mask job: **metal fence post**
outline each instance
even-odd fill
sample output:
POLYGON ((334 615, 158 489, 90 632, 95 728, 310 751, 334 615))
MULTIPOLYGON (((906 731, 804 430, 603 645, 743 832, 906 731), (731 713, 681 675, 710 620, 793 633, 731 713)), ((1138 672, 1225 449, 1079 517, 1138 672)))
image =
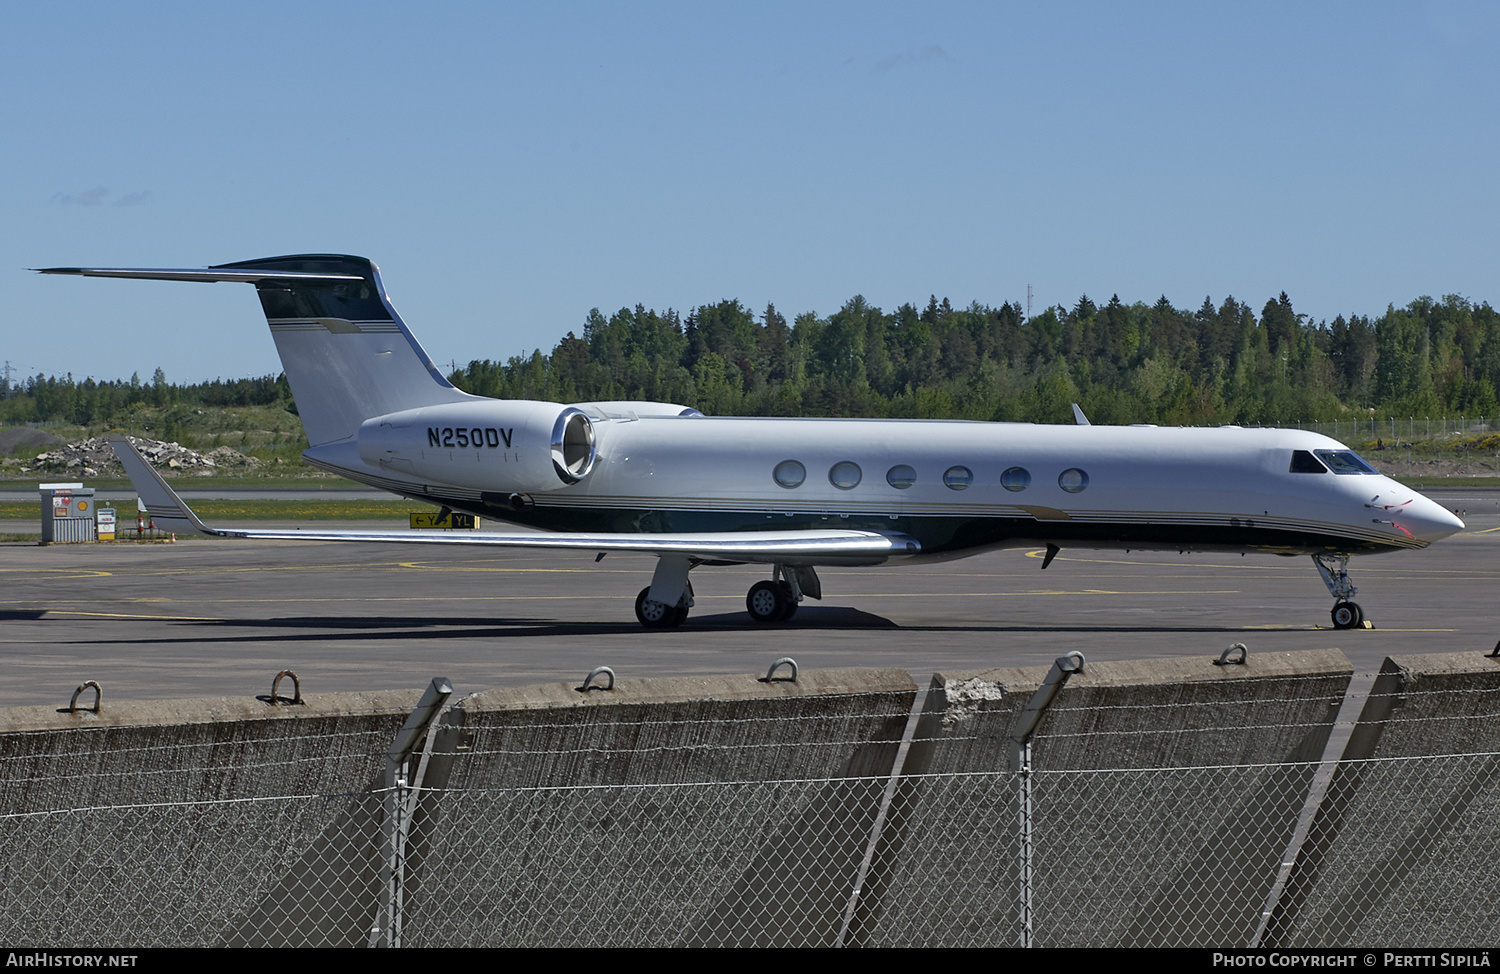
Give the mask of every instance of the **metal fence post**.
POLYGON ((381 903, 370 932, 369 947, 401 947, 404 896, 406 845, 415 802, 407 800, 420 790, 427 754, 414 775, 409 781, 407 763, 419 744, 432 741, 428 731, 453 692, 448 678, 437 677, 433 679, 416 708, 407 719, 387 753, 385 784, 386 790, 382 830, 381 903))
POLYGON ((1019 940, 1022 947, 1033 947, 1033 922, 1032 893, 1033 877, 1031 740, 1042 717, 1071 675, 1076 672, 1082 672, 1085 660, 1082 652, 1074 651, 1055 660, 1053 667, 1018 718, 1016 727, 1012 734, 1012 766, 1018 775, 1019 795, 1018 807, 1019 903, 1019 940))

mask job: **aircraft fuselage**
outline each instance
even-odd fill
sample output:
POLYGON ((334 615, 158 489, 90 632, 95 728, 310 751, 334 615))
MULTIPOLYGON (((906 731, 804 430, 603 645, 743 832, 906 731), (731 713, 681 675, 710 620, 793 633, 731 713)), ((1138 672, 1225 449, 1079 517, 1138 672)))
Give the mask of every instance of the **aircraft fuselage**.
POLYGON ((949 421, 728 418, 603 412, 584 403, 596 451, 586 476, 569 484, 556 475, 547 435, 559 405, 483 400, 411 411, 407 425, 371 420, 360 430, 357 459, 339 444, 310 451, 309 459, 356 479, 490 518, 547 529, 658 533, 841 527, 897 532, 919 539, 923 557, 948 557, 993 546, 1046 544, 1130 549, 1253 550, 1298 554, 1334 551, 1366 553, 1422 547, 1454 530, 1455 517, 1410 489, 1374 472, 1293 472, 1293 453, 1348 452, 1348 447, 1317 433, 1280 429, 1065 426, 949 421))

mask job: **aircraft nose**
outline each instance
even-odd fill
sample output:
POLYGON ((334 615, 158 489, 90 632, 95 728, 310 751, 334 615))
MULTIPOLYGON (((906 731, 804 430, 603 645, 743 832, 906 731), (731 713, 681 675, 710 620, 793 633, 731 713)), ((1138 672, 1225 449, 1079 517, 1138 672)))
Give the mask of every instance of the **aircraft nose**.
POLYGON ((1419 540, 1430 544, 1464 529, 1464 522, 1450 511, 1430 499, 1417 495, 1399 516, 1397 522, 1419 540))

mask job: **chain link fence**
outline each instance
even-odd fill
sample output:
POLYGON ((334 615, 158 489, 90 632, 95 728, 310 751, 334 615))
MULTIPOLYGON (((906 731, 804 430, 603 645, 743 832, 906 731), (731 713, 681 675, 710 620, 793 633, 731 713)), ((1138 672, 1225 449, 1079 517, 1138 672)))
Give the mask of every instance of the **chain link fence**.
POLYGON ((824 747, 754 747, 756 716, 640 728, 593 713, 590 733, 610 736, 610 747, 550 750, 524 730, 445 717, 421 758, 429 775, 415 788, 389 788, 380 769, 400 718, 372 717, 358 733, 342 732, 334 760, 279 724, 272 761, 241 732, 208 729, 193 747, 169 748, 117 730, 88 759, 43 737, 5 758, 0 843, 0 940, 42 946, 369 945, 386 916, 402 946, 1014 946, 1022 943, 1024 900, 1037 946, 1484 946, 1500 941, 1500 828, 1500 753, 1469 753, 1202 767, 905 773, 892 739, 909 714, 864 702, 836 714, 788 720, 797 736, 824 747), (485 760, 513 769, 544 750, 548 762, 583 762, 585 784, 556 784, 557 774, 477 773, 485 760), (622 763, 637 745, 672 759, 676 781, 635 780, 622 763), (60 803, 56 776, 69 772, 96 783, 89 803, 60 803), (746 744, 752 745, 754 779, 693 780, 692 769, 735 770, 746 744), (1019 828, 1022 787, 1030 788, 1031 842, 1019 828), (817 777, 788 776, 800 757, 829 770, 817 777), (386 825, 399 806, 408 825, 391 846, 386 825), (188 781, 214 797, 184 801, 188 781), (865 773, 872 753, 885 762, 882 774, 865 773))
MULTIPOLYGON (((916 785, 933 814, 889 821, 878 833, 858 810, 878 802, 889 781, 875 778, 543 789, 470 789, 429 793, 408 844, 402 920, 404 946, 568 946, 757 945, 1016 946, 1020 944, 1016 774, 925 775, 916 785), (877 863, 859 883, 867 852, 877 863), (785 828, 787 810, 799 810, 795 828, 785 828)), ((381 904, 380 819, 390 794, 379 788, 363 794, 81 809, 0 818, 0 940, 45 945, 366 945, 381 904)), ((1227 768, 1037 773, 1033 919, 1037 946, 1248 946, 1269 904, 1263 896, 1220 897, 1221 890, 1270 890, 1284 850, 1243 845, 1258 816, 1278 816, 1302 798, 1303 768, 1227 768), (1247 775, 1256 777, 1265 805, 1246 807, 1244 821, 1214 823, 1217 842, 1189 847, 1173 840, 1196 813, 1202 792, 1238 785, 1247 775)), ((1497 754, 1357 762, 1328 793, 1333 800, 1349 787, 1394 798, 1363 803, 1342 847, 1309 846, 1302 853, 1319 858, 1319 875, 1284 888, 1261 946, 1487 946, 1500 939, 1500 914, 1492 895, 1500 880, 1500 835, 1495 828, 1497 754), (1424 789, 1451 796, 1430 808, 1404 800, 1424 789)))

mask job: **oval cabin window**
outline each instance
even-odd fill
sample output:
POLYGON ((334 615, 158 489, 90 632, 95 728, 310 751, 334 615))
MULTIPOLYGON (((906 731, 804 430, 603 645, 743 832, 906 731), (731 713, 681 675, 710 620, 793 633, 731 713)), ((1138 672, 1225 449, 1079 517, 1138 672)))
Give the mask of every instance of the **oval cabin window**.
POLYGON ((965 490, 973 483, 973 475, 969 468, 959 465, 948 468, 943 475, 943 482, 949 488, 955 490, 965 490))
POLYGON ((909 465, 902 464, 891 467, 887 474, 887 481, 889 485, 897 489, 906 489, 912 486, 916 480, 916 471, 909 465))
POLYGON ((860 483, 862 478, 861 468, 855 463, 851 461, 843 461, 834 465, 829 471, 829 480, 832 485, 840 489, 847 490, 852 489, 860 483))
POLYGON ((773 472, 773 478, 778 485, 787 489, 792 489, 799 486, 804 482, 806 475, 806 470, 804 465, 798 461, 789 459, 783 461, 776 466, 773 472))
POLYGON ((1086 472, 1079 468, 1070 468, 1059 474, 1058 483, 1063 490, 1072 493, 1082 492, 1089 484, 1089 478, 1086 472))

